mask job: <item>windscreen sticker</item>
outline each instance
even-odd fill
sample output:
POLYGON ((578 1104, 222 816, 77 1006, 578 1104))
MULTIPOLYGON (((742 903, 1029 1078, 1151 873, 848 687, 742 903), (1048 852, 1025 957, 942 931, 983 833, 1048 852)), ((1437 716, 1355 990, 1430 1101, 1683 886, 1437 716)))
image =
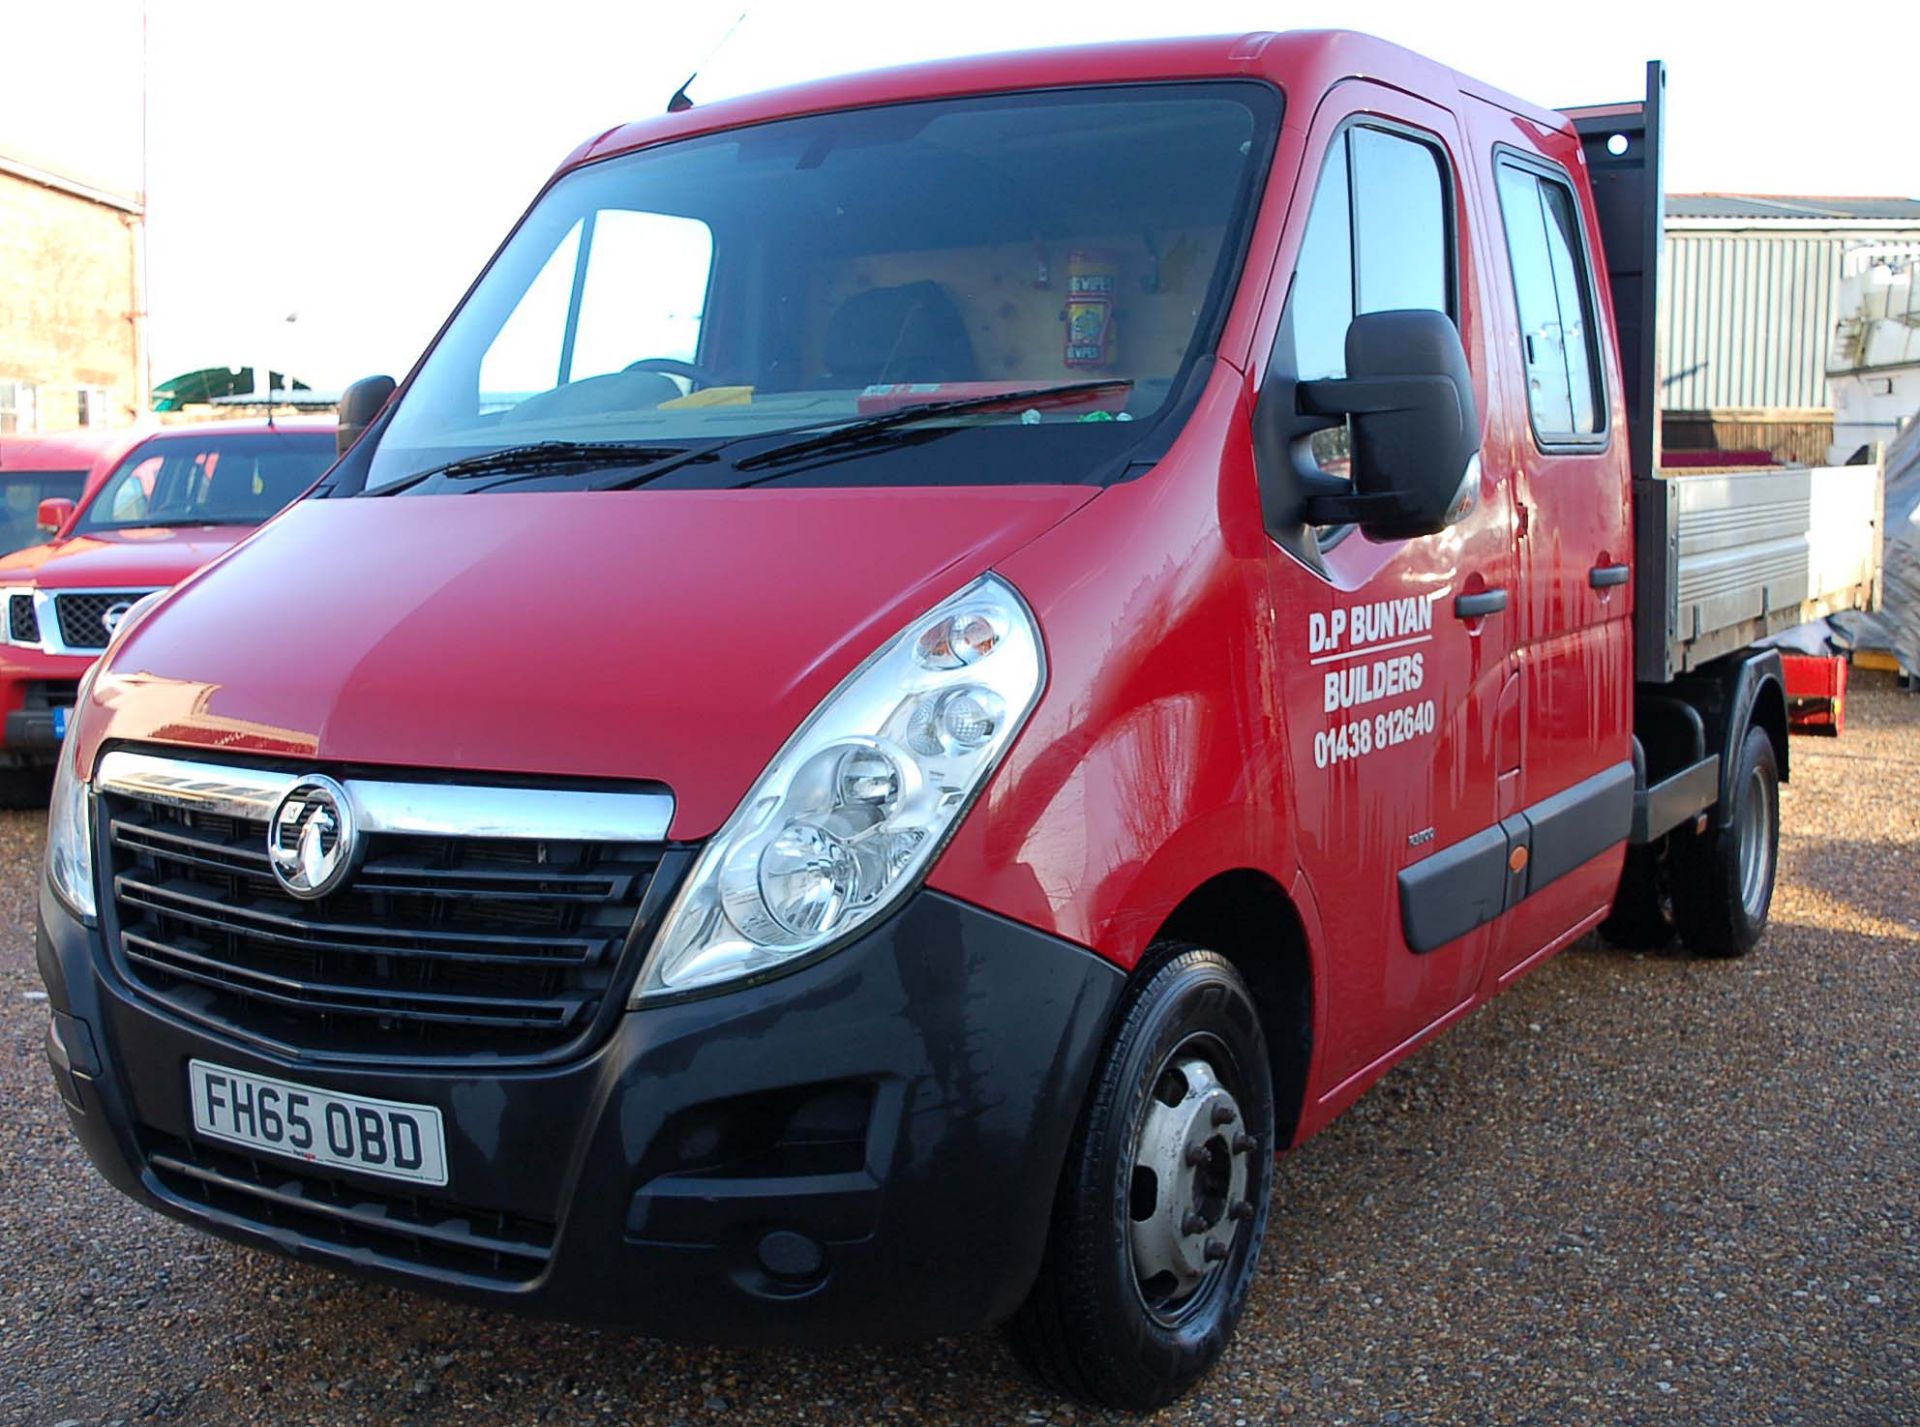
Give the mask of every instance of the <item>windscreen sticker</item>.
POLYGON ((1433 602, 1423 597, 1406 597, 1310 613, 1308 620, 1309 664, 1321 669, 1324 713, 1330 717, 1329 726, 1314 735, 1315 765, 1322 769, 1433 734, 1437 722, 1434 700, 1413 700, 1374 712, 1369 706, 1419 693, 1425 683, 1425 651, 1419 647, 1432 641, 1433 602))

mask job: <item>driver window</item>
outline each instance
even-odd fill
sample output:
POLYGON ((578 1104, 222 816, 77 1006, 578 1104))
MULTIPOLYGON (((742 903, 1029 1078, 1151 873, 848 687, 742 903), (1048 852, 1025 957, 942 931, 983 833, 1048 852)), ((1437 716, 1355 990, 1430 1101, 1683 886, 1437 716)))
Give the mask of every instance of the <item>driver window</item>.
POLYGON ((665 358, 692 363, 696 358, 713 249, 711 231, 699 220, 649 212, 602 210, 597 216, 588 253, 571 374, 571 380, 618 371, 639 358, 665 358))
POLYGON ((577 222, 565 235, 483 355, 479 371, 479 410, 481 414, 510 408, 527 397, 556 387, 582 225, 577 222))
POLYGON ((108 495, 105 503, 111 520, 116 523, 128 523, 145 518, 149 512, 153 492, 163 459, 157 456, 148 459, 122 477, 108 495))
POLYGON ((482 357, 479 374, 479 410, 483 413, 513 407, 528 397, 574 381, 620 372, 636 361, 656 357, 691 363, 696 358, 713 250, 711 231, 699 220, 648 212, 603 208, 572 227, 560 241, 482 357))
MULTIPOLYGON (((1356 313, 1428 308, 1451 315, 1451 258, 1441 153, 1431 145, 1407 135, 1357 124, 1338 135, 1330 147, 1303 238, 1281 338, 1292 337, 1291 369, 1300 380, 1346 377, 1345 342, 1347 329, 1356 313)), ((1331 474, 1344 475, 1350 451, 1349 429, 1342 426, 1315 432, 1311 446, 1316 463, 1331 474)))

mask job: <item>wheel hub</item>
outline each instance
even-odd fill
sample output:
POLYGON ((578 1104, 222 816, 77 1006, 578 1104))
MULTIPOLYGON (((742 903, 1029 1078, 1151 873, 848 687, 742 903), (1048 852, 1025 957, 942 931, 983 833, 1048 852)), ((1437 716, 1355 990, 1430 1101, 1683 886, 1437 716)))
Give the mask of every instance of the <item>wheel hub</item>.
POLYGON ((1133 1161, 1130 1240, 1135 1276, 1149 1307, 1165 1307, 1191 1296, 1228 1255, 1240 1225, 1253 1217, 1247 1194, 1249 1156, 1257 1146, 1245 1127, 1239 1104, 1204 1059, 1183 1056, 1172 1061, 1161 1074, 1141 1124, 1133 1161))
POLYGON ((1747 915, 1757 921, 1767 908, 1771 872, 1775 789, 1757 765, 1750 774, 1735 817, 1741 900, 1747 915))

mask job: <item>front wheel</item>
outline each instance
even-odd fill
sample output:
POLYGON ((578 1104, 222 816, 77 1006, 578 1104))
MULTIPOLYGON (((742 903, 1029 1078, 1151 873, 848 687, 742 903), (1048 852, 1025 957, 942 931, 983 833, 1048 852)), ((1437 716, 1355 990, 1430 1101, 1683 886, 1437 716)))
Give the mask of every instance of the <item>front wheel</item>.
POLYGON ((1040 1278, 1009 1329, 1015 1351, 1054 1390, 1096 1405, 1144 1411, 1172 1401, 1208 1371, 1222 1354, 1244 1307, 1264 1236, 1273 1181, 1273 1093, 1267 1050, 1255 1005, 1241 977, 1226 959, 1199 947, 1168 945, 1149 953, 1160 965, 1128 1001, 1094 1083, 1063 1172, 1040 1278))
POLYGON ((1772 741, 1763 729, 1749 727, 1740 746, 1726 817, 1703 835, 1674 837, 1670 889, 1674 917, 1686 946, 1697 954, 1725 958, 1745 955, 1755 947, 1766 929, 1777 869, 1779 821, 1778 765, 1772 741))

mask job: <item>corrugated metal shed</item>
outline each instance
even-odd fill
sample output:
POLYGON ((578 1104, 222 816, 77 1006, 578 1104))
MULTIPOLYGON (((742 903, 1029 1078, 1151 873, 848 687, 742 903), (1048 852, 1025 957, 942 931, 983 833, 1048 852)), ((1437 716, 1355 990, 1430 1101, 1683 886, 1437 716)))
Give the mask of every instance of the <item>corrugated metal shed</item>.
POLYGON ((1920 200, 1904 198, 1838 197, 1806 197, 1734 194, 1668 194, 1666 207, 1669 220, 1726 218, 1768 221, 1803 219, 1825 223, 1858 221, 1891 222, 1920 226, 1920 200))
POLYGON ((1722 407, 1831 407, 1825 368, 1844 253, 1865 243, 1920 241, 1920 200, 1708 194, 1670 195, 1661 306, 1664 408, 1693 410, 1722 407))

